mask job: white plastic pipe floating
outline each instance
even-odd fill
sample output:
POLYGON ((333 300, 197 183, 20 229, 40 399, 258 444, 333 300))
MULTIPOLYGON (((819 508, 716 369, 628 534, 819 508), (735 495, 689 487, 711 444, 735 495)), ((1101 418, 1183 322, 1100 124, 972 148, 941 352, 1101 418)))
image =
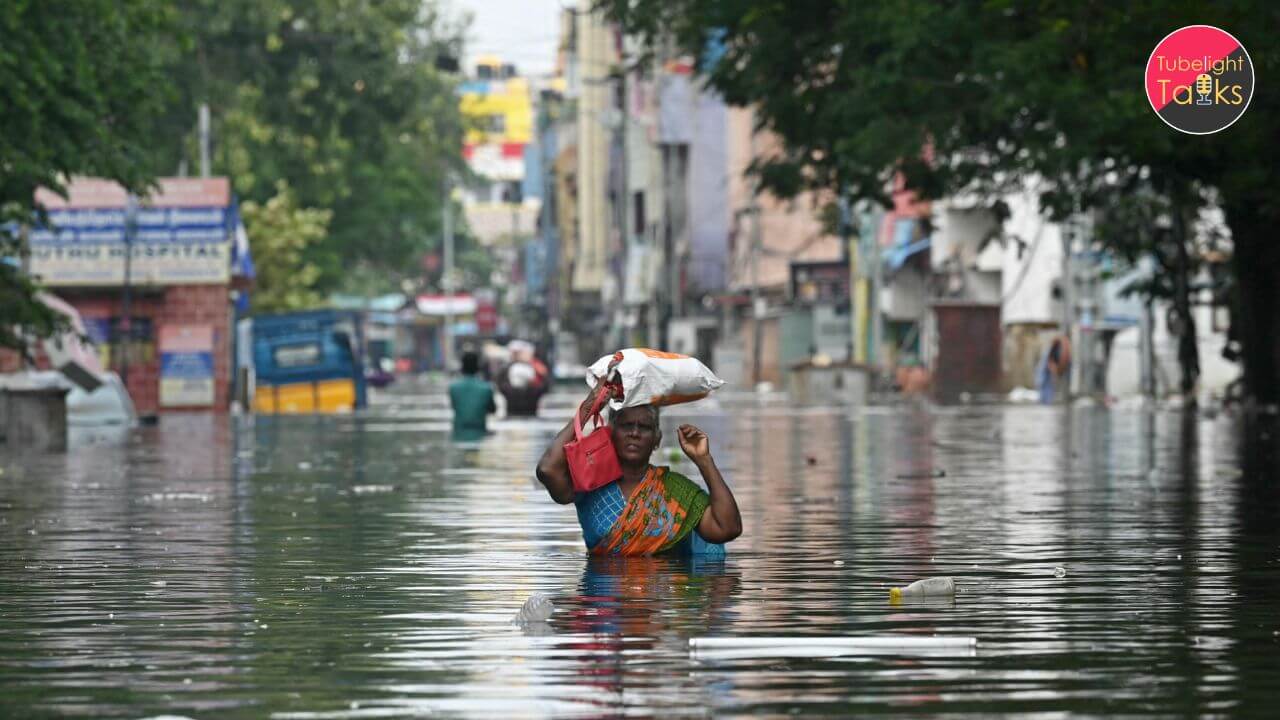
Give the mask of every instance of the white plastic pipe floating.
POLYGON ((977 639, 973 637, 950 636, 756 636, 752 637, 718 637, 690 638, 689 645, 691 652, 697 656, 718 659, 761 657, 823 657, 849 655, 893 654, 970 655, 976 652, 977 639))

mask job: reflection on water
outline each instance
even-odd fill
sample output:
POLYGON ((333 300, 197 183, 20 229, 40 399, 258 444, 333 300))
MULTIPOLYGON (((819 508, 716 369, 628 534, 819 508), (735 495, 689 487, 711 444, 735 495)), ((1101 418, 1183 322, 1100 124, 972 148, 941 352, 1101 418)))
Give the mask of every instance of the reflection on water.
POLYGON ((1274 677, 1280 666, 1280 543, 1272 466, 1239 449, 1234 420, 1038 407, 809 409, 709 403, 668 412, 664 425, 692 421, 705 429, 737 495, 747 528, 724 562, 661 558, 587 559, 572 508, 552 504, 529 471, 574 399, 554 397, 546 418, 503 421, 479 444, 450 444, 448 415, 438 398, 408 396, 361 417, 230 420, 173 416, 120 442, 86 441, 66 455, 0 455, 0 716, 361 718, 365 717, 703 715, 880 712, 1262 714, 1280 700, 1274 677), (978 637, 977 654, 692 658, 687 640, 701 636, 949 635, 978 637), (887 588, 934 574, 954 576, 960 588, 954 604, 890 606, 887 588), (558 608, 548 623, 521 627, 509 620, 533 592, 549 593, 558 608))

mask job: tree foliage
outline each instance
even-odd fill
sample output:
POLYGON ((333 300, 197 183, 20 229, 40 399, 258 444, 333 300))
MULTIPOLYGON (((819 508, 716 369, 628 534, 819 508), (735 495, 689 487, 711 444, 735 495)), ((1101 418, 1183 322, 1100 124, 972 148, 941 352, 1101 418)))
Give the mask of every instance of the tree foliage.
POLYGON ((19 228, 35 215, 34 192, 40 185, 61 191, 68 176, 84 174, 116 179, 134 191, 142 191, 150 180, 145 160, 154 141, 150 117, 162 111, 166 100, 163 63, 177 47, 171 39, 175 16, 169 5, 157 0, 88 0, 72 3, 53 3, 36 0, 13 0, 0 7, 0 153, 0 347, 23 349, 23 335, 47 336, 60 326, 60 317, 34 299, 39 285, 20 271, 23 244, 19 228))
POLYGON ((325 237, 331 214, 328 210, 300 208, 288 183, 279 180, 274 197, 263 203, 248 201, 240 207, 247 228, 253 228, 253 248, 256 270, 256 282, 251 302, 253 312, 280 312, 312 308, 321 304, 323 299, 313 288, 320 270, 305 258, 306 251, 325 237))
MULTIPOLYGON (((213 117, 213 172, 230 175, 240 196, 261 203, 271 198, 281 180, 287 181, 299 206, 333 211, 327 233, 304 250, 304 257, 320 271, 315 283, 320 290, 339 287, 352 268, 364 267, 391 287, 412 270, 438 233, 441 179, 448 170, 460 167, 461 122, 451 80, 436 70, 437 57, 457 55, 460 29, 439 14, 437 3, 411 0, 297 2, 292 0, 194 0, 182 5, 182 22, 194 42, 171 73, 180 95, 165 117, 165 146, 156 159, 156 169, 171 173, 181 159, 193 168, 197 159, 196 112, 201 101, 210 104, 213 117)), ((259 233, 250 226, 251 241, 259 233)))
POLYGON ((962 191, 995 197, 1033 178, 1045 189, 1041 204, 1054 218, 1110 206, 1116 199, 1151 186, 1165 199, 1196 206, 1208 191, 1219 197, 1232 233, 1236 299, 1233 330, 1242 343, 1246 385, 1261 401, 1280 403, 1280 246, 1270 236, 1280 221, 1280 202, 1273 191, 1280 162, 1280 95, 1264 79, 1280 75, 1280 54, 1266 30, 1280 25, 1280 5, 1259 0, 1231 0, 1209 4, 1176 0, 1136 3, 1106 3, 1053 0, 1031 4, 1002 0, 876 3, 820 0, 601 0, 600 4, 626 31, 647 38, 649 48, 675 47, 696 58, 705 79, 731 103, 755 107, 759 124, 782 138, 784 150, 755 164, 765 188, 785 196, 806 188, 840 189, 854 197, 884 201, 892 175, 901 172, 910 187, 931 199, 962 191), (1171 30, 1197 22, 1216 25, 1234 33, 1248 49, 1260 81, 1249 109, 1231 128, 1214 135, 1189 137, 1167 127, 1152 113, 1142 88, 1150 50, 1171 30))

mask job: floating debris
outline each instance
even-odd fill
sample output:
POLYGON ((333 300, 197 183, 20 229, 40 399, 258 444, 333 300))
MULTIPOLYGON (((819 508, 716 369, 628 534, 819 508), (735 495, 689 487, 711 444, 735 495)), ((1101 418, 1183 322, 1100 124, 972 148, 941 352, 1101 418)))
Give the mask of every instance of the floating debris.
POLYGON ((954 580, 950 577, 936 577, 916 581, 902 588, 894 587, 890 589, 890 599, 892 603, 914 600, 930 600, 954 598, 956 590, 954 580))
POLYGON ((513 619, 513 624, 523 625, 548 621, 554 611, 554 606, 549 596, 541 592, 537 592, 530 596, 513 619))

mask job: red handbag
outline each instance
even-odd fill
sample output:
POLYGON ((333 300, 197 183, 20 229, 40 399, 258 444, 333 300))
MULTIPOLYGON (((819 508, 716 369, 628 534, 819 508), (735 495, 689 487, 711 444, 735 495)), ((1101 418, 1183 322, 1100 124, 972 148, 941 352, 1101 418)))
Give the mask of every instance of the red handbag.
POLYGON ((611 392, 601 392, 588 414, 588 419, 595 417, 596 427, 589 435, 583 436, 581 413, 575 410, 574 417, 575 440, 564 444, 564 449, 574 490, 580 493, 587 493, 621 478, 622 471, 612 442, 610 428, 601 420, 600 411, 609 398, 611 392))

